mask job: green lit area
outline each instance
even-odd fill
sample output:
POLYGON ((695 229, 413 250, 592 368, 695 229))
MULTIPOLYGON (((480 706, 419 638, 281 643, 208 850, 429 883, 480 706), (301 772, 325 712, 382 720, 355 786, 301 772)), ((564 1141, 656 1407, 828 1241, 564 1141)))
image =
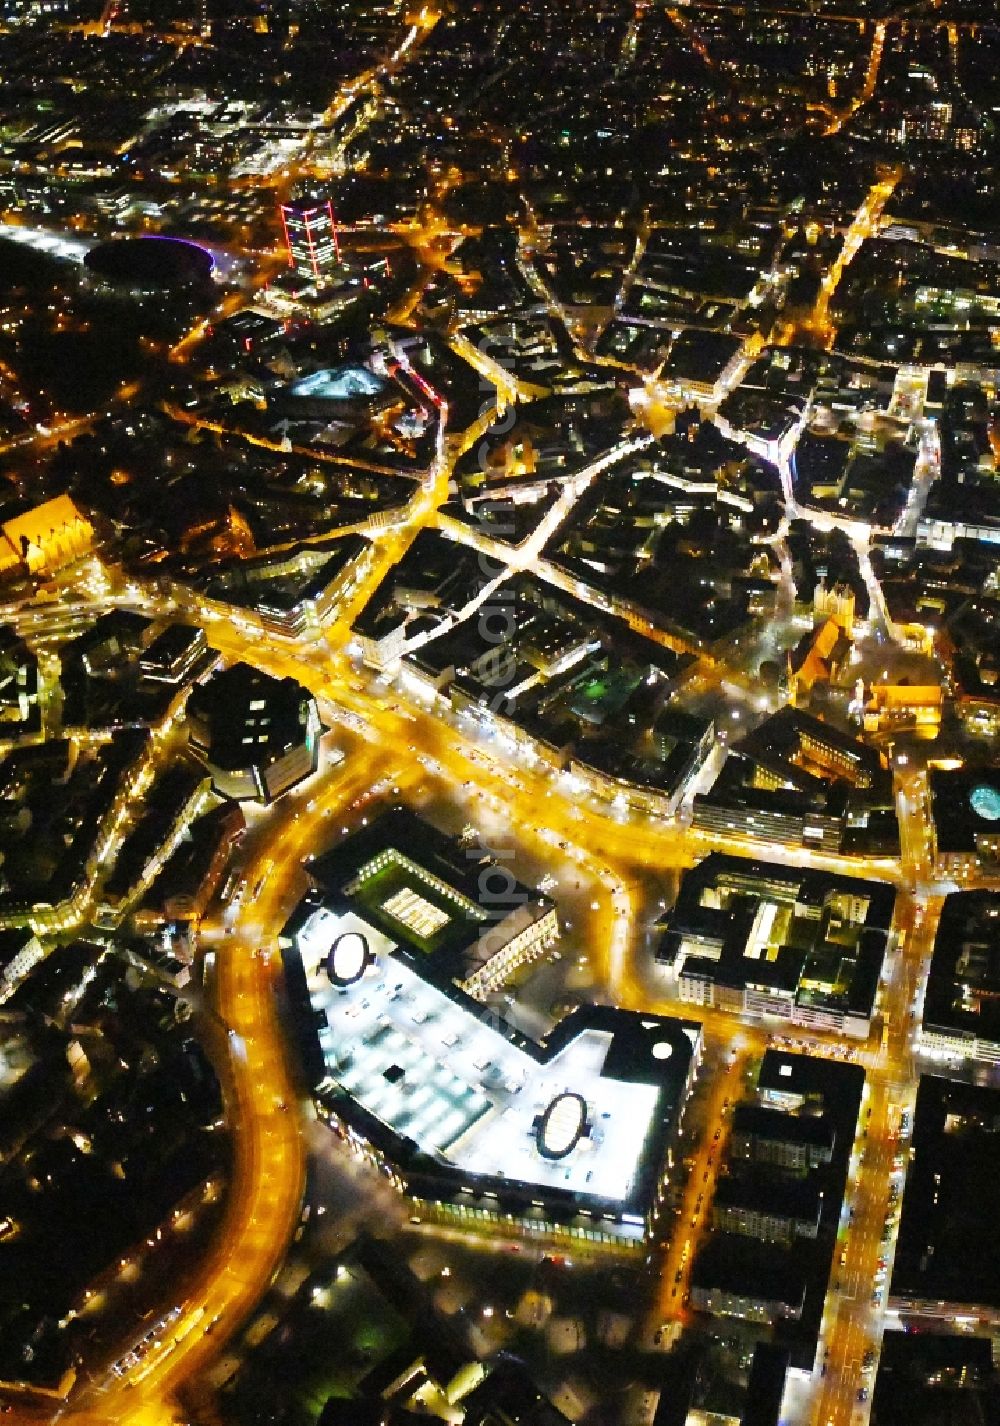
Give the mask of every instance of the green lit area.
POLYGON ((368 916, 390 937, 403 940, 429 956, 467 940, 469 928, 479 924, 463 904, 444 895, 438 888, 395 857, 390 856, 381 867, 362 877, 357 884, 355 897, 368 916))

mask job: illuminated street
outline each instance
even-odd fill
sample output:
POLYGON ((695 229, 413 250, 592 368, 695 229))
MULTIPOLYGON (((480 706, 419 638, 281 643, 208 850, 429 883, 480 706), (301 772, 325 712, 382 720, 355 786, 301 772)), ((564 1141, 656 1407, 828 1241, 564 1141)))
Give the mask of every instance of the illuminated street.
MULTIPOLYGON (((329 649, 264 646, 213 618, 207 625, 213 644, 228 654, 295 677, 315 688, 328 717, 364 728, 371 750, 351 736, 349 758, 305 809, 300 798, 262 822, 244 878, 251 883, 265 867, 264 890, 238 913, 234 936, 212 940, 219 1011, 233 1030, 230 1065, 240 1117, 238 1191, 227 1213, 224 1252, 206 1265, 180 1326, 146 1364, 138 1387, 111 1386, 81 1408, 88 1420, 153 1419, 174 1386, 220 1350, 230 1323, 235 1328, 273 1271, 295 1222, 302 1184, 303 1148, 294 1116, 281 1108, 293 1095, 286 1076, 273 995, 273 960, 254 953, 270 946, 296 893, 295 867, 358 795, 384 775, 381 748, 400 749, 412 742, 417 755, 397 755, 391 777, 400 784, 413 778, 462 790, 470 816, 488 830, 495 813, 523 846, 548 862, 554 845, 566 846, 561 862, 596 889, 584 942, 591 947, 596 977, 623 1006, 661 1013, 677 1012, 677 1003, 663 997, 637 946, 636 903, 629 888, 652 869, 688 866, 714 844, 679 827, 646 818, 612 819, 566 795, 559 777, 509 764, 489 742, 457 735, 397 690, 372 694, 346 658, 332 652, 343 623, 327 632, 329 649), (210 1337, 195 1328, 204 1320, 219 1322, 210 1337), (546 806, 545 826, 537 825, 540 798, 546 806)), ((874 1280, 893 1151, 892 1123, 901 1090, 910 1082, 911 1032, 908 1012, 893 1030, 884 1050, 877 1041, 862 1056, 870 1075, 864 1187, 857 1190, 842 1285, 827 1310, 826 1377, 817 1398, 816 1421, 852 1419, 855 1363, 879 1329, 879 1308, 858 1297, 858 1285, 874 1280)), ((685 1320, 685 1281, 720 1145, 707 1130, 696 1152, 662 1266, 655 1321, 685 1320)), ((716 1044, 735 1048, 699 1118, 707 1126, 725 1122, 724 1100, 741 1078, 744 1064, 768 1044, 769 1032, 722 1013, 695 1011, 716 1044)), ((902 952, 882 1003, 908 1005, 934 931, 930 915, 902 952)), ((906 816, 909 852, 901 869, 875 861, 864 873, 905 879, 926 874, 925 854, 906 816)), ((854 859, 809 857, 813 864, 858 872, 854 859)), ((828 1040, 799 1031, 796 1038, 822 1052, 828 1040)), ((766 854, 801 862, 802 855, 769 847, 766 854)))
POLYGON ((0 1415, 85 1426, 364 1426, 425 1418, 457 1426, 918 1426, 942 1411, 987 1423, 1000 1411, 1000 1287, 991 1281, 1000 1116, 1000 766, 1000 146, 1000 24, 984 0, 895 5, 707 0, 261 3, 0 0, 0 443, 5 491, 0 527, 0 1415))

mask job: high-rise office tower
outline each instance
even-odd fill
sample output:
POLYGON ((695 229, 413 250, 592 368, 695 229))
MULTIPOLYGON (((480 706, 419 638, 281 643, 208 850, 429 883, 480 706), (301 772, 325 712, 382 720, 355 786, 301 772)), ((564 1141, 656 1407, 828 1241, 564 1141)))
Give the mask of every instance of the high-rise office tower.
POLYGON ((290 265, 305 276, 311 275, 315 281, 330 274, 340 261, 339 240, 331 202, 327 199, 307 198, 281 204, 281 215, 290 265))

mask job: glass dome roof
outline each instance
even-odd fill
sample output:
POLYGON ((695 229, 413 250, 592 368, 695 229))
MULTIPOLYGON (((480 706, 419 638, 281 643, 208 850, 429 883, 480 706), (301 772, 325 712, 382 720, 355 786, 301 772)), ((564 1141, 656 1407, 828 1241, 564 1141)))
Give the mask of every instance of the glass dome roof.
POLYGON ((991 821, 1000 820, 1000 791, 994 787, 986 784, 979 784, 970 792, 969 803, 974 813, 980 818, 991 821))

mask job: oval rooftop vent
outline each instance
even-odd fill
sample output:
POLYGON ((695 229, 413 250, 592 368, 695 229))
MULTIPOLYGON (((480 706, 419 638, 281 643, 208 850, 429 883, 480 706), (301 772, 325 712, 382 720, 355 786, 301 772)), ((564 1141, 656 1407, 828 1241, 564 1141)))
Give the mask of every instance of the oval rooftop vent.
POLYGON ((336 985, 345 986, 352 984, 361 978, 369 962, 369 948, 365 937, 358 931, 348 931, 338 936, 331 946, 327 962, 327 969, 330 980, 336 985))
POLYGON ((581 1095, 570 1091, 564 1091, 550 1102, 538 1122, 536 1132, 536 1144, 539 1152, 543 1157, 554 1160, 560 1159, 568 1155, 588 1130, 586 1102, 581 1095))

